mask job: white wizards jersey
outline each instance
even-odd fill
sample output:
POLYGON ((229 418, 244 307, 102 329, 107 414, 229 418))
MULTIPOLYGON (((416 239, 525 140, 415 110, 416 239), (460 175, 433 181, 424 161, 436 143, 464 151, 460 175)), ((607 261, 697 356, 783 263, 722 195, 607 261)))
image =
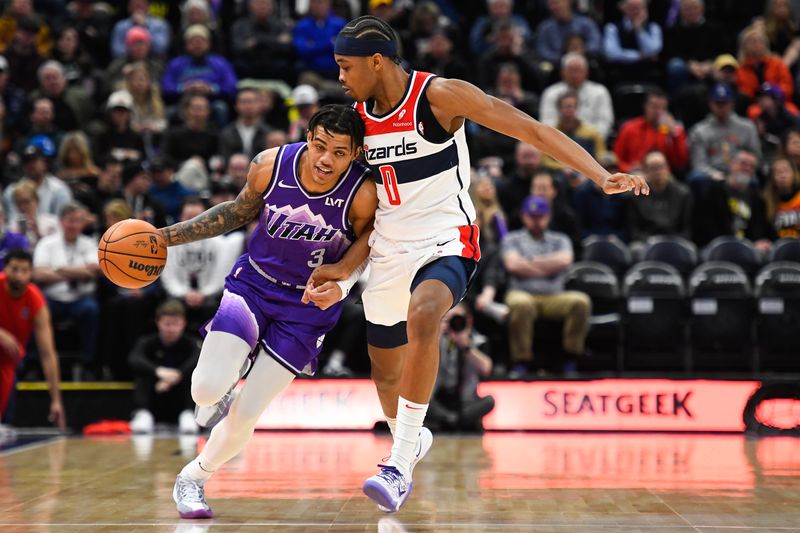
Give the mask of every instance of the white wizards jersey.
POLYGON ((356 107, 365 123, 364 151, 366 160, 372 169, 379 200, 374 229, 381 236, 394 241, 415 241, 453 235, 454 230, 465 247, 462 255, 476 260, 481 256, 477 246, 478 234, 477 228, 473 223, 477 215, 468 192, 470 181, 470 162, 463 124, 453 135, 444 130, 433 115, 425 92, 434 74, 412 71, 402 101, 385 115, 377 116, 370 113, 371 101, 357 103, 356 107))

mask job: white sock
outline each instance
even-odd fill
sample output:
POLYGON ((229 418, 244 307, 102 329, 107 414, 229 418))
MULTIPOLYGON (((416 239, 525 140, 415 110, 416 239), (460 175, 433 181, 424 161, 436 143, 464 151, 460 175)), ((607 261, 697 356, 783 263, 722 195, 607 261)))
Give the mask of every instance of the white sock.
POLYGON ((180 474, 194 480, 200 480, 204 481, 210 478, 216 469, 211 469, 207 464, 205 469, 199 456, 190 462, 182 469, 180 474))
POLYGON ((408 475, 411 463, 428 407, 428 404, 416 404, 399 396, 398 403, 398 410, 394 435, 394 441, 390 458, 387 464, 397 467, 404 475, 408 475))
POLYGON ((397 422, 397 418, 394 418, 386 417, 386 421, 390 430, 391 435, 394 437, 396 430, 397 422))

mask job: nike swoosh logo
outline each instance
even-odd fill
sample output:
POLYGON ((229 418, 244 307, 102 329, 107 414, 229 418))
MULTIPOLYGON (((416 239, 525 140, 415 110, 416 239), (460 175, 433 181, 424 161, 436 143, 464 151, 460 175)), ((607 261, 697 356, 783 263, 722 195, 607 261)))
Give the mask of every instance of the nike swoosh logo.
POLYGON ((408 404, 408 403, 404 405, 406 406, 404 407, 414 410, 420 410, 423 408, 421 407, 414 407, 408 404))
POLYGON ((299 187, 290 185, 285 184, 282 180, 278 182, 278 187, 280 188, 295 189, 299 187))
POLYGON ((446 241, 440 243, 435 244, 438 246, 443 246, 454 240, 455 239, 451 239, 446 241))

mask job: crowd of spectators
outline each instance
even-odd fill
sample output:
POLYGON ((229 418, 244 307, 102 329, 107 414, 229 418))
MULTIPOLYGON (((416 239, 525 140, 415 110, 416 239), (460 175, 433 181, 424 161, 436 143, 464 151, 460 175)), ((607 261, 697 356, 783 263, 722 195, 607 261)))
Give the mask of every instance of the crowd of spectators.
MULTIPOLYGON (((143 334, 154 333, 155 310, 167 297, 182 302, 189 333, 211 316, 219 300, 225 272, 245 247, 247 230, 174 249, 160 282, 141 290, 120 289, 100 276, 93 247, 109 225, 132 216, 160 226, 192 217, 210 205, 233 198, 244 183, 249 159, 261 150, 303 138, 307 120, 322 103, 348 101, 339 87, 331 40, 350 18, 366 13, 387 20, 397 30, 408 66, 466 80, 566 134, 610 169, 644 174, 652 190, 650 197, 605 196, 593 182, 532 147, 470 123, 467 127, 473 166, 472 190, 478 213, 484 261, 468 301, 489 323, 487 351, 495 361, 494 372, 524 373, 536 359, 531 343, 536 315, 564 320, 563 349, 578 359, 582 355, 591 303, 584 295, 563 293, 558 274, 581 257, 581 243, 586 237, 612 235, 635 247, 655 235, 680 235, 702 246, 721 234, 751 239, 765 253, 776 238, 800 235, 800 114, 795 86, 800 70, 800 1, 627 0, 599 2, 583 0, 488 0, 479 3, 448 0, 131 0, 114 5, 96 0, 5 0, 0 18, 0 190, 0 264, 5 250, 22 246, 34 251, 34 281, 41 286, 51 308, 59 346, 67 346, 70 327, 78 355, 75 377, 130 378, 129 354, 143 334)), ((331 336, 347 345, 325 345, 334 356, 324 368, 333 376, 366 370, 363 353, 351 353, 361 339, 340 332, 331 336)))

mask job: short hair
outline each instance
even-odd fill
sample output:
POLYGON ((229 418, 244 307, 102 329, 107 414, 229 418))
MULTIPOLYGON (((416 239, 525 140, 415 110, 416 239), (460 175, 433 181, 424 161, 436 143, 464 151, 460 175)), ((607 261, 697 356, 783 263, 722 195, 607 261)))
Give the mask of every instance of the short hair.
POLYGON ((588 69, 588 61, 585 56, 577 52, 569 52, 562 57, 560 66, 563 68, 571 61, 576 60, 580 62, 584 67, 588 69))
POLYGON ((64 77, 64 69, 61 63, 55 60, 48 60, 43 63, 37 70, 37 79, 41 82, 43 75, 44 71, 52 69, 58 71, 61 76, 64 77))
POLYGON ((83 211, 87 211, 87 208, 79 202, 72 201, 64 205, 59 212, 59 219, 62 219, 71 214, 76 212, 83 211))
POLYGON ((397 46, 397 55, 390 58, 397 64, 401 64, 401 42, 393 28, 388 23, 381 19, 373 16, 365 15, 352 20, 345 25, 339 33, 340 35, 360 40, 366 40, 389 41, 394 42, 397 46))
POLYGON ((186 314, 184 305, 178 299, 168 299, 157 307, 156 312, 156 319, 166 316, 176 316, 185 318, 186 314))
POLYGON ((206 205, 202 199, 198 196, 192 196, 186 198, 181 205, 181 210, 188 206, 196 205, 202 207, 205 211, 206 205))
POLYGON ((646 92, 646 101, 652 98, 659 98, 669 100, 667 93, 662 89, 656 86, 649 88, 646 92))
POLYGON ((350 136, 351 140, 351 147, 354 148, 364 145, 365 126, 360 115, 353 107, 339 104, 330 104, 322 107, 313 115, 309 121, 308 129, 313 140, 317 127, 321 127, 327 134, 342 134, 350 136))
POLYGON ((5 264, 7 265, 13 260, 19 260, 28 262, 31 266, 33 262, 33 257, 31 252, 27 250, 20 248, 13 248, 8 251, 5 256, 5 264))
POLYGON ((572 98, 576 100, 576 104, 578 100, 578 94, 574 91, 568 90, 559 95, 556 102, 558 109, 564 100, 568 98, 572 98))

